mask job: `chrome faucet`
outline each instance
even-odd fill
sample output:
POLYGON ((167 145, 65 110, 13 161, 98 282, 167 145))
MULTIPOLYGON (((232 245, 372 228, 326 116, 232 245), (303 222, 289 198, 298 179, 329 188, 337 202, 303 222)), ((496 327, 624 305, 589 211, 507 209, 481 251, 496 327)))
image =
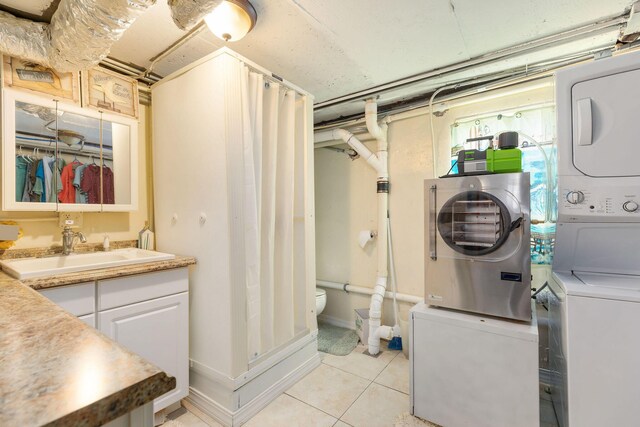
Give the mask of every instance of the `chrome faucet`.
POLYGON ((73 232, 71 228, 67 226, 65 226, 62 232, 63 242, 63 255, 68 255, 72 253, 76 237, 83 243, 86 243, 86 239, 84 235, 80 232, 73 232))

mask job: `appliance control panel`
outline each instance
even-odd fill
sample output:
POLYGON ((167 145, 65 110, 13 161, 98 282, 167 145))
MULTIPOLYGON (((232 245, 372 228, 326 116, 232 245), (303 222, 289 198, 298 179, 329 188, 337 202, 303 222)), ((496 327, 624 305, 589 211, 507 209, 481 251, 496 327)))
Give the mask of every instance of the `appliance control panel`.
POLYGON ((563 185, 558 189, 559 193, 558 198, 559 203, 558 210, 560 219, 565 221, 586 222, 640 222, 640 186, 599 186, 592 183, 586 188, 584 180, 574 179, 570 177, 563 177, 562 181, 563 185))

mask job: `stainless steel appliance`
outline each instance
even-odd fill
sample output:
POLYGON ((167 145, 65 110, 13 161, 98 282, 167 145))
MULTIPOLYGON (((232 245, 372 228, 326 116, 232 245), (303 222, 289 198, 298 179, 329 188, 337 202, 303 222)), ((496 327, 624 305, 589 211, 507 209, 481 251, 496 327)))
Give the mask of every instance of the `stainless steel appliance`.
POLYGON ((503 174, 451 177, 425 180, 425 258, 425 301, 430 305, 526 321, 531 319, 530 289, 531 283, 530 248, 530 178, 528 173, 503 174))

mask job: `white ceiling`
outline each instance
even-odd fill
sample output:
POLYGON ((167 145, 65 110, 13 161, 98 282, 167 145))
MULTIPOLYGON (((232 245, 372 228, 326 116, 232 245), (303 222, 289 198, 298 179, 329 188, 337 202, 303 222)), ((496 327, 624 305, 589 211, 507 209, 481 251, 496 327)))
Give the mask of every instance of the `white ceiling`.
MULTIPOLYGON (((631 5, 631 0, 397 0, 391 2, 379 0, 252 0, 258 14, 257 26, 241 41, 228 44, 230 48, 315 95, 317 103, 408 76, 441 67, 503 48, 623 13, 631 5)), ((109 56, 147 68, 152 58, 185 34, 172 23, 166 0, 158 0, 155 6, 138 19, 113 47, 109 56)), ((223 42, 205 30, 155 66, 154 72, 166 75, 223 46, 223 42)), ((617 32, 611 31, 577 45, 565 46, 563 50, 594 48, 616 42, 617 32)), ((25 10, 44 8, 51 2, 46 0, 0 0, 2 4, 25 10)), ((344 113, 326 109, 316 119, 344 113)), ((537 55, 553 57, 558 55, 559 49, 537 55)), ((520 58, 520 63, 525 64, 533 57, 520 58)), ((517 59, 504 65, 513 65, 517 59)), ((468 75, 480 73, 478 69, 468 75)))

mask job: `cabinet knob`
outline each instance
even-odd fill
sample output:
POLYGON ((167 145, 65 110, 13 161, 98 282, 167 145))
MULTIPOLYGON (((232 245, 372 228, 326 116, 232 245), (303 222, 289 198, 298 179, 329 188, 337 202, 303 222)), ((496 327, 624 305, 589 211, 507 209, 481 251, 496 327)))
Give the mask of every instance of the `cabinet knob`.
POLYGON ((200 225, 204 225, 205 224, 207 219, 207 215, 203 212, 201 212, 199 216, 199 219, 200 225))
POLYGON ((176 224, 178 220, 178 214, 176 213, 174 213, 171 218, 171 224, 176 224))

